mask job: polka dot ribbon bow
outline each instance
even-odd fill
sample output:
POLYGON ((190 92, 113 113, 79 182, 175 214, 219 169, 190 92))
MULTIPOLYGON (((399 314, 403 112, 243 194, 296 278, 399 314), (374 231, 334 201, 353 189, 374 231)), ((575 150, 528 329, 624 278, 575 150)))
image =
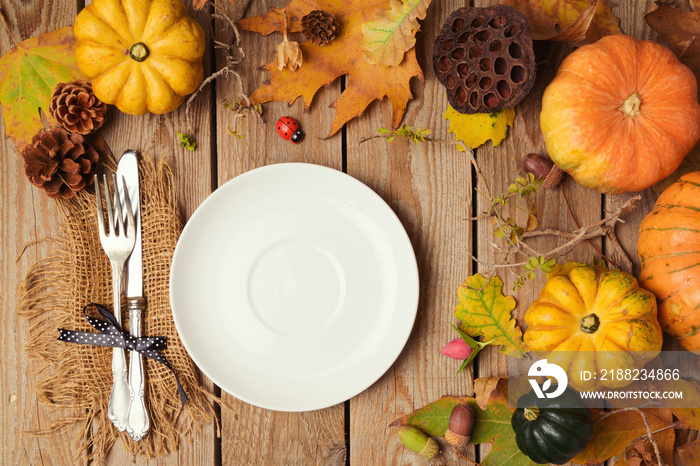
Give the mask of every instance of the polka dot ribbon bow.
POLYGON ((99 333, 65 330, 67 329, 59 329, 60 336, 58 340, 72 343, 108 347, 117 347, 135 351, 164 365, 172 372, 175 377, 180 399, 183 406, 187 402, 187 397, 181 384, 173 369, 167 360, 159 351, 166 348, 166 338, 161 336, 155 337, 134 337, 123 331, 112 313, 104 307, 95 303, 90 303, 84 307, 83 312, 87 320, 99 333), (105 320, 88 316, 87 309, 93 305, 105 320))

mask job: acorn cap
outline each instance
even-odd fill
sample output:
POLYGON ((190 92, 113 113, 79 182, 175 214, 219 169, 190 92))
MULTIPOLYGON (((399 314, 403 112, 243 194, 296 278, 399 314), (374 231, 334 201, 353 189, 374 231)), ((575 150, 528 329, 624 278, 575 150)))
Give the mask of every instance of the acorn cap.
POLYGON ((439 451, 439 446, 435 440, 429 437, 421 430, 415 427, 409 426, 402 426, 398 432, 399 437, 402 443, 408 448, 417 453, 421 456, 427 459, 435 458, 439 451))
POLYGON ((557 187, 561 182, 564 176, 564 172, 555 165, 554 165, 550 171, 545 178, 542 187, 550 189, 557 187))
POLYGON ((445 434, 445 438, 447 442, 456 447, 462 447, 470 440, 470 436, 466 436, 458 434, 454 432, 448 428, 445 434))

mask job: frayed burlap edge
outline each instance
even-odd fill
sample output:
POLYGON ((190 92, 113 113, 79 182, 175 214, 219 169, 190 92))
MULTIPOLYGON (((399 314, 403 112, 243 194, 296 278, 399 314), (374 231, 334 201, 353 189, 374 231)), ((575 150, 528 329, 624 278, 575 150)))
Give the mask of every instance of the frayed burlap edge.
POLYGON ((82 315, 83 306, 90 301, 112 306, 111 267, 101 247, 97 231, 94 193, 83 189, 74 199, 58 201, 62 230, 61 239, 53 240, 52 253, 30 267, 20 288, 18 312, 29 324, 27 350, 30 357, 44 361, 50 368, 49 374, 35 384, 39 403, 71 414, 35 435, 51 436, 69 425, 78 425, 76 460, 81 457, 97 461, 104 460, 117 438, 121 439, 129 453, 147 458, 164 456, 178 449, 180 440, 190 438, 193 432, 216 418, 214 403, 228 412, 231 407, 199 386, 197 369, 187 354, 176 331, 170 310, 168 284, 172 255, 182 226, 175 193, 171 168, 162 160, 157 163, 150 157, 142 157, 140 164, 144 265, 144 294, 147 299, 147 308, 144 314, 145 335, 166 336, 168 347, 163 352, 177 374, 189 399, 185 407, 181 408, 173 375, 163 366, 151 360, 146 359, 147 395, 152 432, 141 442, 135 442, 124 432, 119 433, 107 418, 107 407, 112 383, 111 368, 111 349, 59 342, 57 328, 94 332, 82 315))

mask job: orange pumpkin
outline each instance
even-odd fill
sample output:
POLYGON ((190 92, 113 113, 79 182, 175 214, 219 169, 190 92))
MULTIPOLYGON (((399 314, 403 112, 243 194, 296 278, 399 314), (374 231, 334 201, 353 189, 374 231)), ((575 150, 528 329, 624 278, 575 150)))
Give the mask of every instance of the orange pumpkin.
POLYGON ((673 172, 700 138, 700 106, 697 99, 697 83, 694 74, 667 48, 654 42, 636 39, 623 35, 611 35, 576 50, 563 61, 556 76, 544 92, 540 120, 542 132, 549 156, 558 167, 571 175, 581 185, 609 194, 614 194, 645 189, 673 172))
POLYGON ((659 197, 654 208, 644 219, 640 226, 640 232, 637 248, 642 265, 640 280, 642 286, 655 294, 659 300, 659 322, 664 330, 678 339, 683 347, 691 351, 700 351, 700 172, 695 172, 686 175, 666 189, 659 197))

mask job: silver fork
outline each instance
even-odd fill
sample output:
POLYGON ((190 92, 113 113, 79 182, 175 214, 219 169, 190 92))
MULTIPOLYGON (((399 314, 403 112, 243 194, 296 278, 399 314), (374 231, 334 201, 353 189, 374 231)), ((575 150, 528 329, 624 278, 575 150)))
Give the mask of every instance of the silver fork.
MULTIPOLYGON (((113 280, 114 316, 121 326, 121 300, 122 280, 125 262, 134 248, 136 235, 134 227, 135 221, 125 180, 122 178, 124 189, 124 201, 129 233, 126 232, 116 176, 111 176, 114 197, 110 196, 106 175, 103 175, 104 197, 107 213, 109 232, 106 231, 103 209, 103 202, 97 175, 95 175, 95 188, 99 234, 101 244, 111 263, 113 280), (115 199, 115 208, 113 212, 111 199, 115 199)), ((112 363, 113 385, 108 407, 108 417, 120 432, 126 430, 130 398, 127 377, 127 368, 124 348, 114 348, 112 363)))

